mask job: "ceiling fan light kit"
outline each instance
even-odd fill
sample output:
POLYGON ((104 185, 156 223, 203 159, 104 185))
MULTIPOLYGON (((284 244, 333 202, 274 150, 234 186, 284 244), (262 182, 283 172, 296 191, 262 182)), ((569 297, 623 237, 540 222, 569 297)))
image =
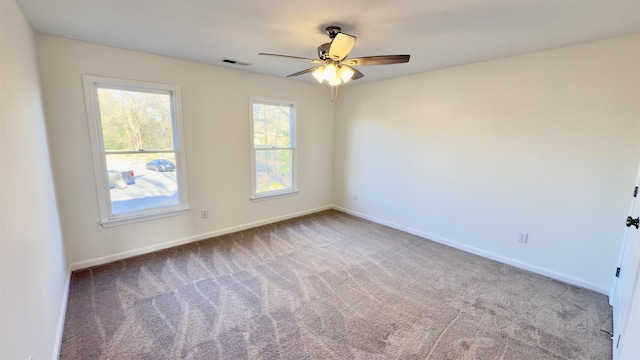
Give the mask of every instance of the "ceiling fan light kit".
POLYGON ((312 73, 314 77, 319 83, 323 83, 325 80, 332 86, 336 86, 342 83, 346 83, 351 80, 355 72, 354 70, 349 67, 345 65, 337 65, 333 63, 328 63, 327 65, 321 66, 316 68, 312 73))
MULTIPOLYGON (((410 55, 392 55, 372 56, 348 59, 346 58, 355 44, 356 37, 341 32, 341 28, 337 26, 330 26, 326 28, 327 35, 329 35, 331 42, 323 44, 318 47, 318 53, 319 59, 314 59, 285 55, 266 53, 258 53, 262 55, 280 57, 307 61, 319 65, 289 75, 286 77, 292 77, 310 73, 320 83, 326 82, 334 88, 339 85, 347 82, 352 79, 356 80, 365 76, 361 72, 351 66, 378 65, 404 63, 409 61, 410 55)), ((337 91, 332 91, 332 102, 334 99, 334 92, 337 97, 337 91)))

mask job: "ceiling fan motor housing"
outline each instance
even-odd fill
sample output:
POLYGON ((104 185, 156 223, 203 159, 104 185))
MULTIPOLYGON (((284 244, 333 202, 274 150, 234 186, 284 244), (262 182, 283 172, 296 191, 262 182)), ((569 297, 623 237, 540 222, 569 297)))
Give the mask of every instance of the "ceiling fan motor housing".
POLYGON ((326 60, 330 58, 329 52, 330 52, 331 43, 327 43, 320 45, 318 48, 318 55, 321 60, 326 60))

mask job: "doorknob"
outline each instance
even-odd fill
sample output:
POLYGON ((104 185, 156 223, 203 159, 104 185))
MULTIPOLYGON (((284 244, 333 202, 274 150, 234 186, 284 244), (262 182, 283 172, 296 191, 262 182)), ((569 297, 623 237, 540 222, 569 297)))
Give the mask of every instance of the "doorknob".
POLYGON ((640 217, 634 219, 630 216, 628 216, 626 222, 626 226, 628 227, 635 226, 636 230, 637 229, 639 228, 640 218, 640 217))

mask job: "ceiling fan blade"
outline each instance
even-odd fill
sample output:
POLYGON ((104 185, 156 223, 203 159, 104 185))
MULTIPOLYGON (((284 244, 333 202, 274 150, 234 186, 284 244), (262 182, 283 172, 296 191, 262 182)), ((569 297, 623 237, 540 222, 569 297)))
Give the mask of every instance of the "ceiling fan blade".
POLYGON ((286 77, 293 77, 301 75, 315 71, 317 69, 322 67, 324 65, 319 65, 321 66, 318 66, 306 69, 289 75, 286 77))
POLYGON ((302 60, 307 61, 313 63, 320 64, 324 63, 324 61, 317 59, 315 59, 300 57, 285 55, 266 53, 260 53, 257 55, 269 56, 285 58, 298 60, 302 60))
POLYGON ((334 60, 339 61, 345 58, 349 53, 352 49, 357 37, 342 33, 338 33, 335 37, 332 42, 329 50, 329 54, 330 58, 334 60))
POLYGON ((344 63, 340 66, 344 66, 347 67, 353 71, 354 71, 354 75, 351 78, 351 80, 356 80, 361 78, 365 75, 356 69, 350 66, 344 65, 344 63))
POLYGON ((409 62, 410 55, 383 55, 379 56, 374 56, 355 58, 343 60, 342 63, 343 64, 354 66, 380 65, 389 64, 405 63, 409 62))

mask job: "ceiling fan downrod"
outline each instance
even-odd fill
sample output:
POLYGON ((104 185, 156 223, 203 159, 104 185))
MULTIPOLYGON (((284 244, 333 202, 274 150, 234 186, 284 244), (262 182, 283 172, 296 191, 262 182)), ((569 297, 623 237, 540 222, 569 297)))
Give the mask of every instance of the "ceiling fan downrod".
POLYGON ((327 26, 325 30, 328 36, 333 40, 337 35, 337 34, 341 33, 341 28, 338 26, 327 26))

